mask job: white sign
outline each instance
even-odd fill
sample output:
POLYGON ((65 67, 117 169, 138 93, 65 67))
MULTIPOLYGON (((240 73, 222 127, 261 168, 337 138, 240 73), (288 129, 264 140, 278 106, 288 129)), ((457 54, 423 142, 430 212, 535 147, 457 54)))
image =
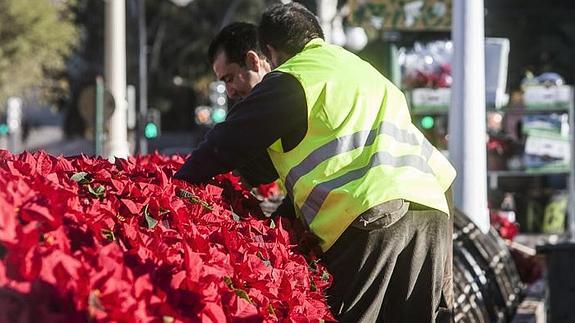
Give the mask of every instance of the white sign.
POLYGON ((570 147, 568 139, 560 136, 551 136, 529 135, 526 140, 525 147, 525 153, 532 155, 541 156, 547 156, 553 158, 560 159, 566 161, 570 160, 570 147))
POLYGON ((449 109, 451 98, 451 89, 447 88, 429 89, 431 88, 417 88, 412 91, 412 102, 411 100, 412 109, 417 112, 422 111, 448 111, 449 109))
POLYGON ((571 107, 573 103, 573 90, 571 86, 563 85, 558 86, 529 86, 524 89, 524 103, 526 108, 537 109, 545 109, 564 108, 566 109, 571 107))

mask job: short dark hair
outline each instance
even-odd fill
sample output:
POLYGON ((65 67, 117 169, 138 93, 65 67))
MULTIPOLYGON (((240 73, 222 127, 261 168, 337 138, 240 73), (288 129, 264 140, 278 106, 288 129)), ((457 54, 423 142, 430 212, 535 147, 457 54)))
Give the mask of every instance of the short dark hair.
POLYGON ((257 32, 257 28, 254 24, 242 22, 236 22, 228 25, 221 30, 212 41, 208 50, 208 58, 211 66, 213 64, 217 56, 222 50, 226 55, 228 63, 236 63, 241 66, 245 66, 245 59, 247 52, 251 50, 256 52, 258 55, 263 57, 263 53, 260 48, 257 32))
POLYGON ((280 51, 292 56, 300 52, 309 41, 315 38, 319 38, 324 39, 324 35, 317 18, 314 14, 301 4, 295 2, 291 2, 286 4, 277 4, 268 9, 263 14, 258 29, 260 44, 263 51, 269 56, 267 49, 267 44, 280 51))

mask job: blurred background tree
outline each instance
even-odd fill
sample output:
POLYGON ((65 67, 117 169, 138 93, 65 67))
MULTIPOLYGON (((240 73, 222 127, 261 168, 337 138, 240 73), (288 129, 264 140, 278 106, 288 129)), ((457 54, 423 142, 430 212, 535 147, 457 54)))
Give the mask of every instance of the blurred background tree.
MULTIPOLYGON (((194 129, 193 113, 195 106, 208 103, 208 84, 215 79, 207 58, 207 51, 210 41, 223 26, 234 21, 243 21, 257 23, 262 11, 274 0, 194 0, 182 8, 171 1, 146 0, 147 49, 148 65, 148 108, 161 110, 162 116, 162 128, 171 131, 189 131, 194 129)), ((67 76, 71 85, 70 97, 66 105, 66 132, 69 136, 83 134, 83 123, 78 112, 78 98, 84 88, 94 83, 95 75, 103 75, 104 39, 104 1, 78 0, 71 7, 80 30, 80 44, 68 63, 67 76)), ((141 0, 126 0, 127 20, 127 84, 137 84, 138 64, 137 3, 141 0)))
POLYGON ((179 7, 168 1, 147 1, 148 24, 149 106, 160 110, 163 115, 163 127, 175 130, 190 130, 193 126, 193 113, 195 106, 208 103, 208 84, 215 79, 211 67, 207 59, 207 49, 212 39, 223 26, 234 21, 243 21, 257 23, 259 17, 266 6, 266 0, 195 0, 185 7, 179 7))
POLYGON ((65 60, 72 50, 74 46, 78 35, 70 8, 73 4, 73 1, 25 0, 0 0, 0 106, 2 106, 8 96, 22 96, 26 90, 33 87, 40 90, 40 97, 53 101, 62 91, 66 91, 67 85, 62 77, 65 66, 65 60))

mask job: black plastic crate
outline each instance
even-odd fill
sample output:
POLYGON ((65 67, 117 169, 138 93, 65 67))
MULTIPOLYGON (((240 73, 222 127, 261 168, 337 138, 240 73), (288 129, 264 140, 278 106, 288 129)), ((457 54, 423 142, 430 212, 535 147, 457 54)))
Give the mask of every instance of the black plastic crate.
POLYGON ((549 323, 571 323, 575 322, 575 242, 562 242, 564 243, 542 245, 537 247, 537 252, 545 255, 547 267, 547 277, 549 292, 549 323))

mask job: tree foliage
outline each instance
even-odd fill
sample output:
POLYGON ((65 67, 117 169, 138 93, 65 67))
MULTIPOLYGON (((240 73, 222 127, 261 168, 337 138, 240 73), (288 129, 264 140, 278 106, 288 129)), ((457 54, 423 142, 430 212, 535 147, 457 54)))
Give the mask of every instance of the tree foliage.
MULTIPOLYGON (((194 126, 193 111, 195 106, 208 103, 208 84, 215 79, 207 58, 208 45, 222 27, 234 21, 241 21, 257 23, 261 14, 270 4, 279 2, 279 0, 195 0, 185 7, 179 7, 169 0, 126 0, 127 20, 127 82, 134 85, 138 83, 138 56, 137 5, 139 1, 145 1, 146 6, 148 81, 148 108, 161 110, 162 114, 162 128, 172 130, 189 130, 194 126)), ((77 127, 79 118, 76 112, 78 95, 84 86, 93 83, 95 75, 103 74, 104 14, 104 1, 84 0, 75 0, 76 4, 71 8, 82 31, 82 39, 68 66, 68 74, 71 90, 68 112, 70 116, 68 125, 77 127)), ((313 4, 315 0, 301 1, 304 5, 313 4)))
POLYGON ((70 1, 30 0, 0 0, 0 106, 10 95, 22 95, 24 90, 32 86, 39 86, 44 89, 53 88, 53 83, 46 81, 64 69, 66 56, 70 53, 77 38, 77 32, 69 9, 70 1))
POLYGON ((189 128, 193 122, 192 114, 194 105, 207 104, 208 84, 215 79, 207 58, 207 49, 212 39, 223 26, 234 21, 243 21, 257 23, 260 15, 270 1, 262 0, 196 0, 184 8, 177 7, 169 1, 147 1, 148 23, 148 30, 150 93, 150 107, 159 109, 163 112, 166 127, 183 130, 189 128))

